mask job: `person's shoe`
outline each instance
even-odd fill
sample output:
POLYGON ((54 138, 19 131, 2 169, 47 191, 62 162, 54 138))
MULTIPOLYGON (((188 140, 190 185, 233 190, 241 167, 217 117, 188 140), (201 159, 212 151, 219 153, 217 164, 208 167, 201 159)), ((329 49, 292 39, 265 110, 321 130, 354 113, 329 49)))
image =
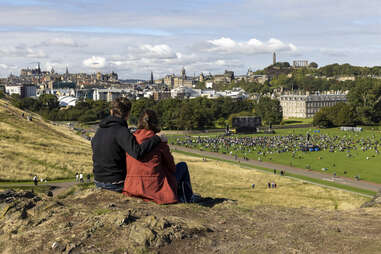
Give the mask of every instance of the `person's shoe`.
POLYGON ((201 201, 202 199, 201 195, 197 194, 194 193, 191 198, 190 201, 190 203, 197 203, 201 201))

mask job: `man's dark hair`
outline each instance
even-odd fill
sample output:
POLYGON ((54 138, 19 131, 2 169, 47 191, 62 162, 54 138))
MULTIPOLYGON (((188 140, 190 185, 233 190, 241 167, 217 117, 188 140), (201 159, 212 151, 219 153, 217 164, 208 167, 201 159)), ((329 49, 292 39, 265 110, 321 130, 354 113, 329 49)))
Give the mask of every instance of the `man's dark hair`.
POLYGON ((151 130, 155 133, 157 133, 161 131, 160 127, 159 126, 159 121, 155 112, 155 111, 149 109, 145 109, 141 114, 139 118, 138 125, 138 129, 142 129, 151 130))
POLYGON ((119 97, 111 102, 111 106, 112 114, 113 116, 118 117, 124 119, 129 113, 131 109, 132 104, 131 103, 127 98, 123 97, 119 97))

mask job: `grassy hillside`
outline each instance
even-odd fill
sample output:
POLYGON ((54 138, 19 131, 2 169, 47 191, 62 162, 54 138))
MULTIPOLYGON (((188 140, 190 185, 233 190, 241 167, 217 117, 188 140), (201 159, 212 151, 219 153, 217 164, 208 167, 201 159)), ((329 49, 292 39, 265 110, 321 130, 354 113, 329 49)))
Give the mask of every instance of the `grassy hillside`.
POLYGON ((12 106, 6 101, 0 99, 0 180, 31 180, 35 174, 42 178, 52 179, 73 177, 76 172, 92 172, 91 151, 90 143, 66 128, 58 126, 45 122, 37 115, 24 112, 12 106), (26 116, 32 115, 32 121, 28 121, 26 116))

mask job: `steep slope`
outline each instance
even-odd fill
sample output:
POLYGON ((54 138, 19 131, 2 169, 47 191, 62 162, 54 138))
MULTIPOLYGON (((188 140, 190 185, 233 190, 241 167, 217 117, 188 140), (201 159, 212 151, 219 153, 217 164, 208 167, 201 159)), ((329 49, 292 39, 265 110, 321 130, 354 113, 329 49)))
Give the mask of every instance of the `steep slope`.
POLYGON ((44 121, 38 115, 25 112, 14 107, 8 102, 4 100, 0 100, 0 180, 31 180, 35 174, 42 178, 47 178, 52 179, 73 177, 76 172, 91 172, 92 168, 90 143, 66 128, 51 124, 44 121), (30 115, 32 120, 28 120, 30 115))

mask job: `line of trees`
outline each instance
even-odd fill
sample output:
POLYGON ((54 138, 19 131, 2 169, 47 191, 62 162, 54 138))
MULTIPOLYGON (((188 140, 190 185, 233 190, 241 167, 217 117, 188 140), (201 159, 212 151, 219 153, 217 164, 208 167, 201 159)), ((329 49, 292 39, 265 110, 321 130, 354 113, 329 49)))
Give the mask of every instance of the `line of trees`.
POLYGON ((354 87, 349 92, 347 96, 347 103, 339 103, 332 107, 322 108, 319 112, 315 114, 313 121, 313 125, 324 127, 345 126, 366 125, 377 125, 381 124, 381 80, 369 79, 361 79, 356 82, 354 87))
POLYGON ((97 120, 102 119, 109 114, 109 103, 102 101, 98 101, 88 100, 82 101, 78 101, 75 107, 64 108, 60 108, 58 100, 56 96, 47 94, 39 96, 38 99, 28 98, 21 98, 17 95, 12 95, 11 100, 12 104, 17 107, 24 110, 29 110, 39 114, 44 118, 48 120, 57 121, 73 121, 88 122, 97 120))
POLYGON ((162 129, 184 129, 188 130, 195 129, 204 129, 218 127, 225 127, 228 123, 231 127, 231 121, 233 116, 243 115, 248 116, 260 116, 265 124, 279 124, 282 120, 282 111, 279 101, 266 97, 261 98, 258 102, 250 100, 236 100, 226 97, 215 99, 200 98, 183 100, 173 99, 169 99, 156 102, 152 100, 148 99, 139 100, 133 103, 130 119, 131 123, 136 123, 140 113, 145 108, 151 108, 157 112, 162 124, 162 129))
MULTIPOLYGON (((228 97, 224 97, 216 99, 209 99, 200 97, 193 99, 167 99, 159 101, 155 101, 151 99, 141 99, 132 102, 132 107, 129 122, 132 124, 136 124, 141 112, 145 109, 152 109, 157 112, 163 129, 177 129, 182 130, 203 129, 219 127, 222 128, 227 124, 231 125, 231 120, 234 115, 256 116, 260 116, 265 124, 279 124, 282 120, 282 112, 279 101, 266 97, 261 98, 258 102, 251 100, 236 100, 228 97)), ((46 119, 54 121, 74 121, 87 122, 104 119, 109 113, 109 103, 102 101, 95 101, 89 100, 77 102, 76 107, 60 108, 57 98, 53 95, 41 95, 38 99, 26 98, 21 98, 18 96, 12 96, 12 103, 16 106, 22 109, 26 109, 40 114, 46 119)))

